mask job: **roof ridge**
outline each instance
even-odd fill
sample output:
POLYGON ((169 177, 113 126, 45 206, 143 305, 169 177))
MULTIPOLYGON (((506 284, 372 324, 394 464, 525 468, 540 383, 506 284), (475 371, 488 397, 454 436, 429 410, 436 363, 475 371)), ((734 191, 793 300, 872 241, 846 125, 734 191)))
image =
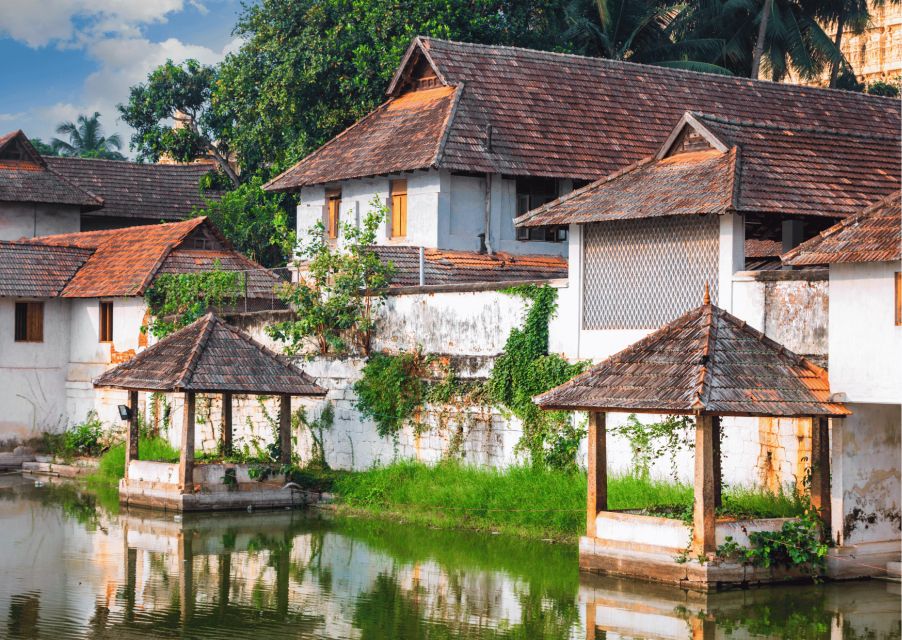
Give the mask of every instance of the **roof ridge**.
POLYGON ((755 128, 776 131, 787 131, 809 133, 817 133, 832 136, 838 136, 854 138, 865 138, 890 141, 896 141, 897 137, 882 135, 860 131, 815 127, 809 127, 797 125, 783 125, 761 121, 727 118, 693 111, 691 112, 696 118, 728 126, 755 128))
POLYGON ((662 70, 666 72, 696 76, 704 76, 752 86, 761 85, 788 91, 797 91, 801 93, 824 92, 830 92, 854 100, 861 99, 879 101, 897 101, 898 99, 825 87, 815 87, 791 84, 760 78, 753 79, 734 75, 684 69, 673 67, 591 56, 523 47, 475 43, 424 36, 415 36, 425 42, 433 41, 460 46, 485 49, 498 49, 590 61, 614 66, 637 67, 645 69, 662 70))
POLYGON ((189 376, 192 376, 204 347, 215 325, 218 320, 212 312, 209 312, 195 322, 199 323, 203 322, 205 324, 200 329, 199 334, 192 349, 189 357, 180 375, 176 380, 174 385, 177 389, 184 388, 188 381, 189 376))
MULTIPOLYGON (((714 305, 709 303, 704 305, 702 314, 705 322, 704 328, 705 332, 702 344, 702 351, 700 359, 700 368, 697 380, 697 385, 692 408, 698 411, 704 411, 710 394, 709 373, 708 365, 711 361, 716 344, 716 327, 714 321, 714 305)), ((707 285, 706 287, 706 298, 707 296, 707 285)))
POLYGON ((465 88, 465 82, 460 82, 454 88, 454 96, 452 100, 451 106, 446 115, 442 128, 442 134, 439 139, 434 157, 433 156, 432 167, 438 167, 444 154, 444 150, 452 128, 452 124, 457 113, 458 106, 465 88))

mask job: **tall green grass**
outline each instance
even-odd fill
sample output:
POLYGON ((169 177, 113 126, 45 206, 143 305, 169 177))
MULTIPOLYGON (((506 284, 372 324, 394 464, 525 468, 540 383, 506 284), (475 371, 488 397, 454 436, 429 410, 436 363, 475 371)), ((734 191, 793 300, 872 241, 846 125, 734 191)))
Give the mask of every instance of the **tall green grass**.
MULTIPOLYGON (((445 528, 467 528, 562 540, 577 537, 585 527, 586 474, 581 472, 568 473, 529 466, 512 467, 505 470, 480 469, 451 462, 430 466, 413 462, 398 462, 362 472, 337 476, 334 481, 334 489, 342 503, 351 508, 389 516, 424 525, 445 528)), ((635 510, 681 517, 691 513, 694 494, 690 485, 627 475, 608 477, 608 503, 611 510, 635 510)), ((782 517, 800 515, 803 509, 802 501, 791 495, 774 495, 761 490, 736 489, 724 491, 724 514, 748 517, 782 517)))
MULTIPOLYGON (((89 482, 96 483, 118 483, 118 480, 124 477, 125 465, 125 442, 113 446, 101 456, 97 471, 88 478, 89 482)), ((177 462, 179 458, 179 451, 172 446, 168 441, 161 437, 147 438, 141 437, 139 441, 139 459, 169 462, 177 462)))

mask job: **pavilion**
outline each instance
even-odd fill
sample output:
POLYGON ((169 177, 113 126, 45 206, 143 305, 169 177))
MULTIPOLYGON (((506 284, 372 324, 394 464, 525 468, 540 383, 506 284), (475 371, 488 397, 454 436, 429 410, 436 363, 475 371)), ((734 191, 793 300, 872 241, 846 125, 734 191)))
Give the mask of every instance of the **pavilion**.
POLYGON ((271 483, 255 482, 248 475, 248 465, 222 463, 195 465, 195 410, 197 394, 222 394, 222 452, 228 455, 232 448, 232 394, 279 396, 280 403, 278 435, 280 464, 291 462, 291 396, 323 397, 327 392, 286 359, 263 346, 241 331, 210 313, 163 339, 126 362, 106 372, 94 380, 94 386, 129 390, 128 425, 126 443, 125 476, 120 484, 120 502, 185 511, 242 508, 253 506, 284 506, 294 504, 292 495, 271 483), (181 429, 179 465, 138 460, 138 391, 184 393, 184 407, 181 429))
POLYGON ((716 510, 720 502, 721 484, 719 442, 722 416, 741 416, 811 418, 812 430, 811 501, 820 514, 828 537, 830 524, 830 470, 829 419, 842 417, 851 413, 842 405, 831 401, 826 371, 789 351, 731 314, 711 304, 706 290, 705 303, 564 384, 533 399, 543 409, 588 411, 589 415, 588 462, 587 531, 580 543, 580 567, 591 571, 679 584, 705 591, 723 585, 770 581, 794 577, 791 573, 722 563, 714 555, 727 534, 740 543, 747 542, 749 531, 780 529, 784 519, 769 519, 716 521, 716 510), (650 414, 685 415, 695 416, 695 462, 693 519, 690 527, 678 520, 609 511, 607 503, 605 412, 632 412, 650 414), (679 563, 673 556, 692 550, 692 561, 679 563))

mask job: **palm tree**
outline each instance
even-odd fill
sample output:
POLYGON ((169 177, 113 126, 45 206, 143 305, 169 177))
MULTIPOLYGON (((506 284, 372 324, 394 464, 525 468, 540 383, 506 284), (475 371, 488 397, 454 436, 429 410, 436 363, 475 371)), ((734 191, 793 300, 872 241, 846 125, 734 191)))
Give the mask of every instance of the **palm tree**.
POLYGON ((56 138, 51 138, 51 146, 60 155, 74 157, 101 158, 117 160, 125 160, 124 156, 117 151, 121 148, 121 140, 117 133, 107 137, 103 137, 103 129, 99 122, 100 112, 96 112, 90 117, 83 114, 79 115, 76 122, 62 122, 55 131, 59 134, 68 136, 69 142, 56 138))

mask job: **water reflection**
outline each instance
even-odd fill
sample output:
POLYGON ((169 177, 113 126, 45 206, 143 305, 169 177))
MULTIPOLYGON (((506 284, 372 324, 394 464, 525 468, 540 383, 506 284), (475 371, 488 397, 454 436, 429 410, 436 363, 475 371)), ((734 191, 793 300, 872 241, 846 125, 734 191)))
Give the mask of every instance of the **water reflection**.
POLYGON ((187 516, 182 519, 135 511, 118 513, 95 495, 70 485, 35 488, 30 481, 0 478, 0 539, 6 552, 0 559, 0 634, 12 638, 235 638, 517 638, 705 638, 738 637, 815 638, 901 638, 898 586, 878 582, 746 591, 706 596, 642 583, 579 576, 574 549, 494 536, 437 531, 355 519, 335 519, 295 511, 187 516))

